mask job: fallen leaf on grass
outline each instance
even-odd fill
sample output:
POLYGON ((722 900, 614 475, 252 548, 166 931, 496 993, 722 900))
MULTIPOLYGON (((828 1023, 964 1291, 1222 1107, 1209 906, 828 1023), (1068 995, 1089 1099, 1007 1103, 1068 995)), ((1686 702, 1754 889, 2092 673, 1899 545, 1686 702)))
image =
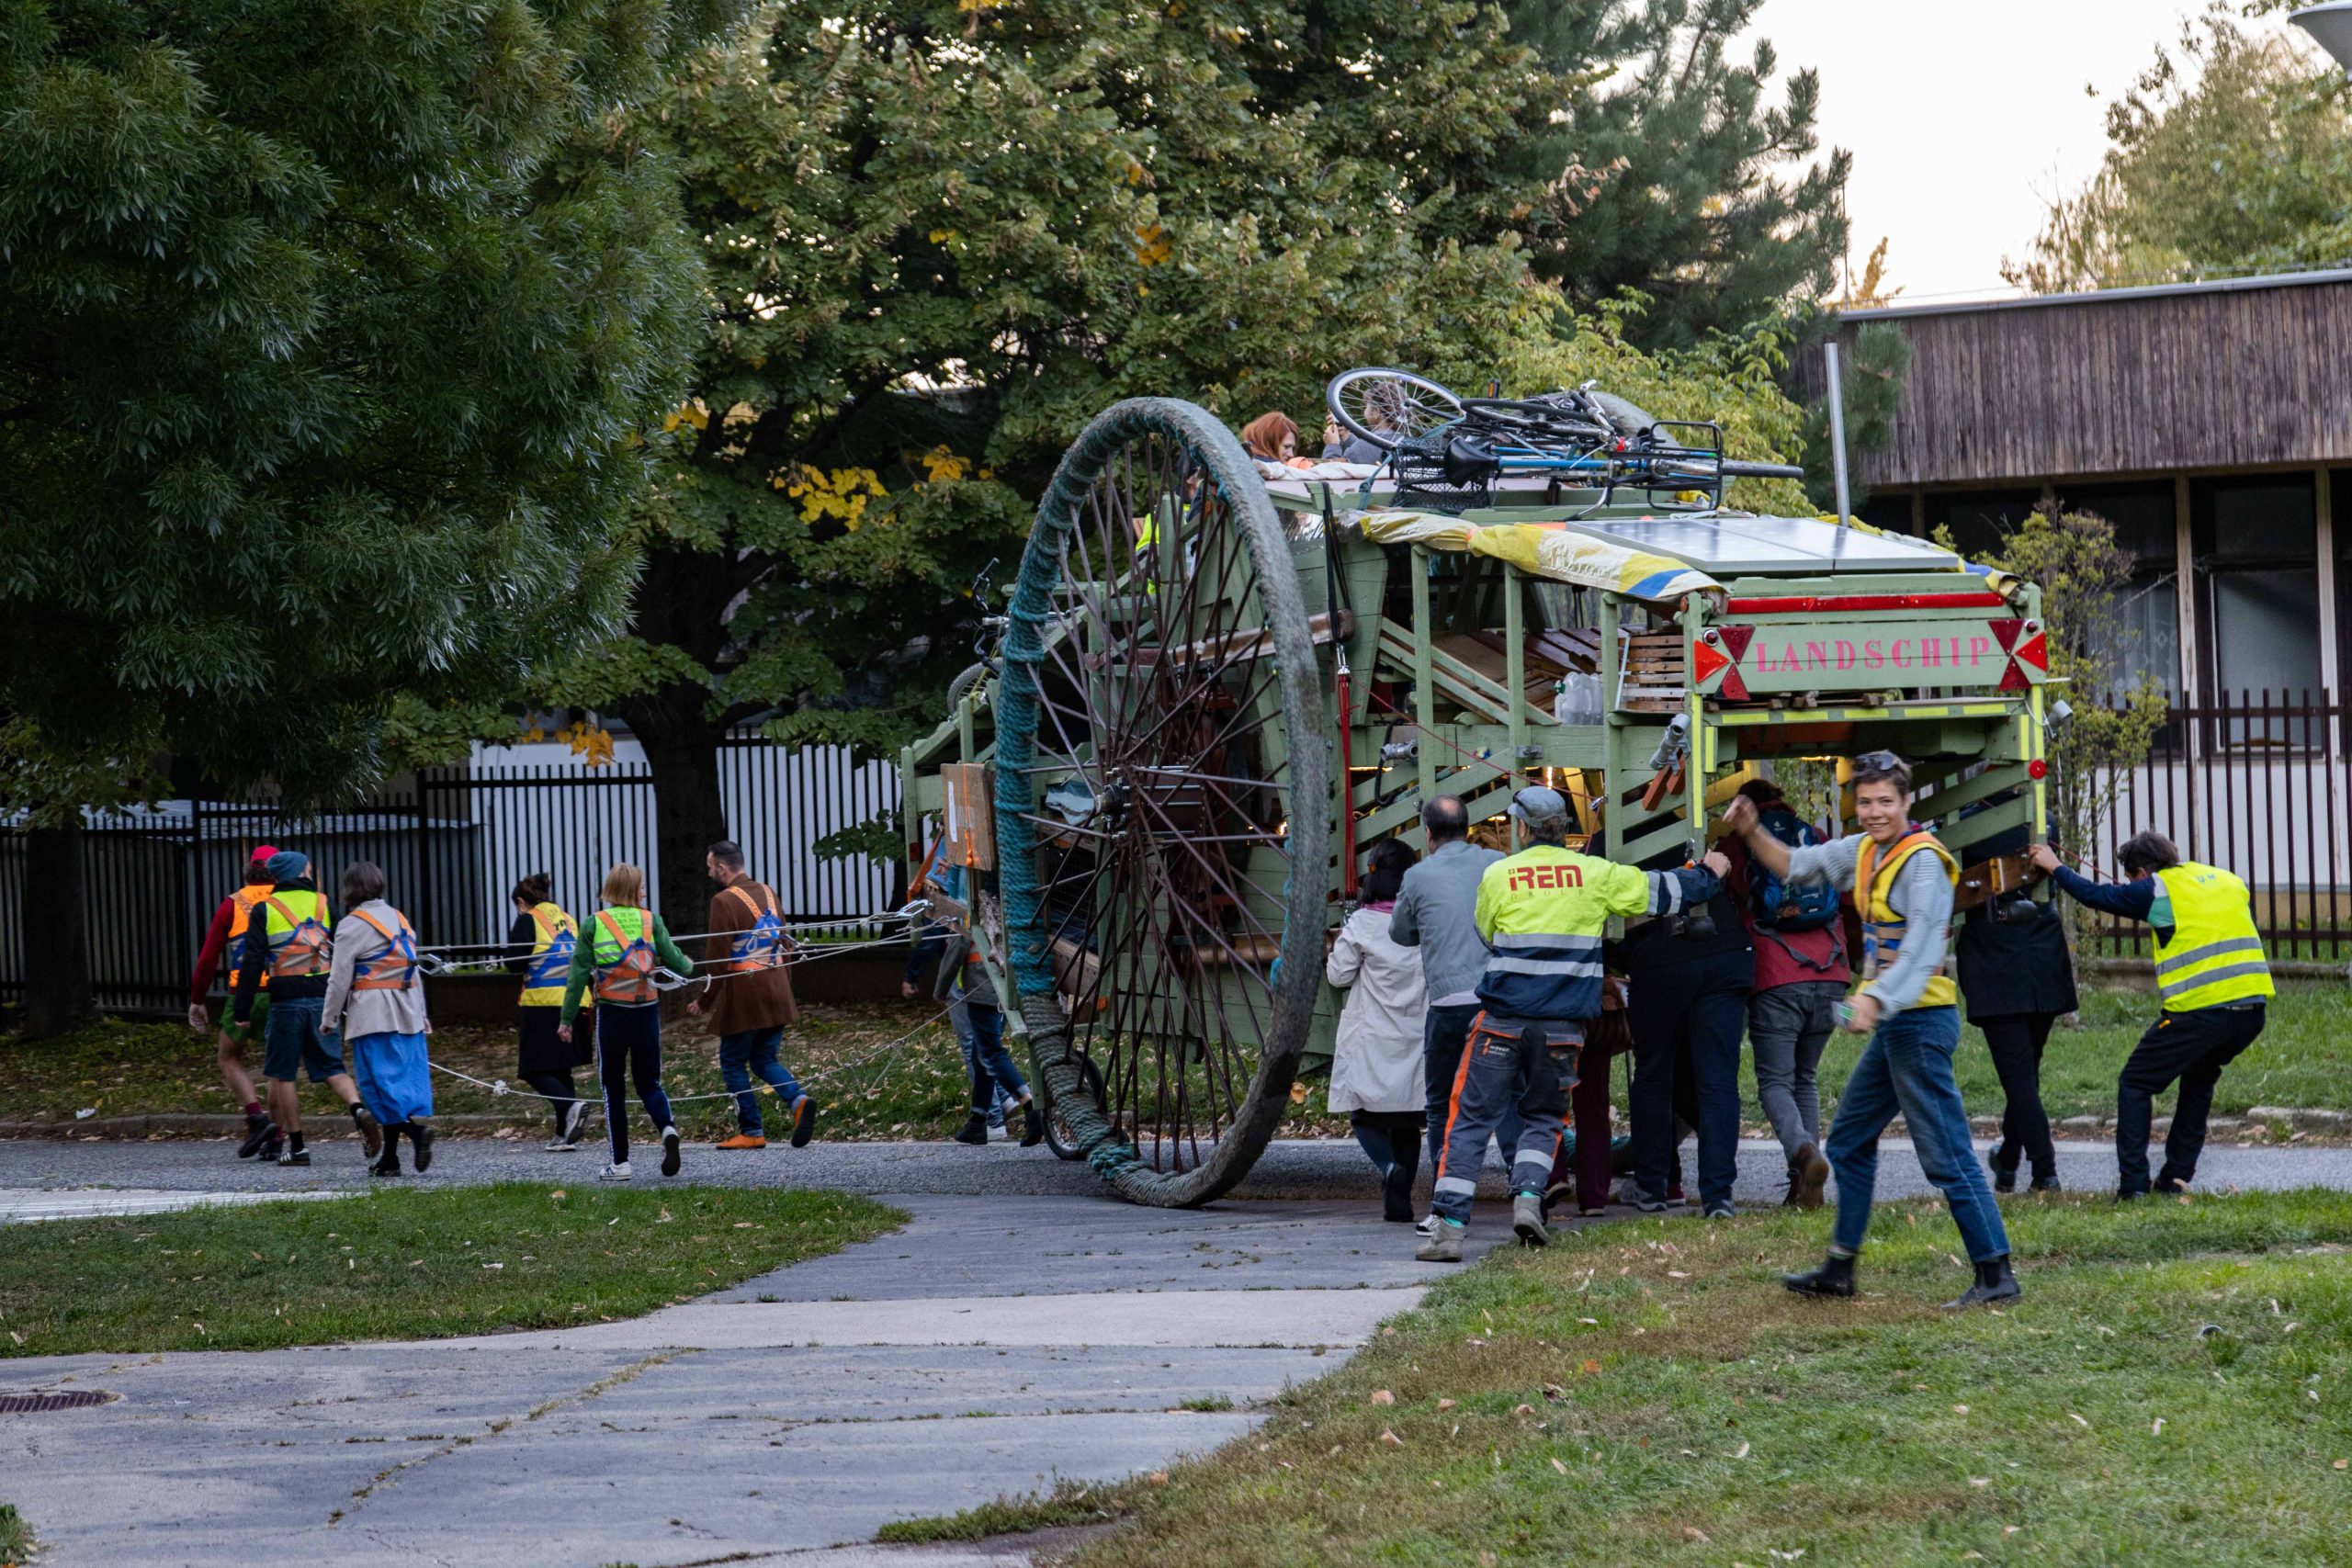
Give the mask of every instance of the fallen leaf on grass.
POLYGON ((1552 1465, 1557 1472, 1565 1476, 1568 1473, 1567 1468, 1563 1461, 1555 1456, 1551 1461, 1552 1465))
POLYGON ((1512 1414, 1516 1416, 1531 1416, 1534 1414, 1534 1407, 1531 1404, 1523 1403, 1514 1407, 1512 1414))
POLYGON ((1374 1390, 1370 1398, 1370 1402, 1376 1405, 1392 1405, 1395 1402, 1395 1397, 1392 1392, 1386 1389, 1374 1390))
POLYGON ((1970 1414, 1970 1406, 1964 1404, 1956 1404, 1951 1407, 1954 1414, 1963 1416, 1970 1414))
POLYGON ((2339 1458, 2333 1461, 2332 1468, 2338 1471, 2345 1471, 2352 1468, 2352 1460, 2339 1458))
POLYGON ((1986 1477, 1969 1477, 1969 1483, 1972 1487, 1982 1488, 1989 1486, 1991 1481, 1986 1477))
POLYGON ((1155 1487, 1167 1485, 1170 1478, 1166 1471, 1159 1471, 1150 1473, 1147 1478, 1148 1483, 1155 1487))
POLYGON ((1437 1408, 1441 1413, 1452 1410, 1456 1407, 1458 1402, 1450 1398, 1442 1398, 1438 1402, 1437 1408))
POLYGON ((2086 1429, 2091 1428, 2091 1423, 2077 1414, 2070 1412, 2067 1417, 2086 1429))
POLYGON ((2161 1435, 2165 1424, 2165 1418, 2156 1417, 2152 1424, 2152 1435, 2161 1435))
POLYGON ((1711 1539, 1704 1531, 1694 1526, 1685 1525, 1681 1531, 1683 1538, 1696 1543, 1708 1543, 1711 1539))
POLYGON ((1731 1457, 1736 1460, 1743 1460, 1747 1457, 1751 1450, 1751 1443, 1744 1441, 1731 1457))
POLYGON ((1596 1359, 1587 1359, 1581 1364, 1581 1371, 1588 1375, 1600 1373, 1601 1364, 1596 1359))
POLYGON ((1379 1439, 1385 1445, 1400 1448, 1404 1446, 1401 1439, 1396 1437, 1391 1429, 1384 1428, 1379 1439))

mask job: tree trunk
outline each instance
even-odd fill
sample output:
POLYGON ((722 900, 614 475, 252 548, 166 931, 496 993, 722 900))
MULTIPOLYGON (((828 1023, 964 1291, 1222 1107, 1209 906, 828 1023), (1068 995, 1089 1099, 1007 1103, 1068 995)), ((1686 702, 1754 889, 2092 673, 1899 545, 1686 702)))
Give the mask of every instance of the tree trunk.
POLYGON ((63 1034, 95 1019, 96 1014, 85 934, 85 891, 83 858, 84 829, 77 810, 61 827, 34 829, 26 835, 24 874, 19 913, 26 970, 22 1011, 23 1038, 33 1041, 63 1034))
MULTIPOLYGON (((709 899, 716 890, 705 875, 705 855, 710 843, 729 836, 719 784, 718 752, 722 731, 707 724, 679 725, 650 733, 632 723, 650 765, 655 795, 659 911, 673 934, 706 931, 709 899)), ((688 952, 699 961, 699 948, 688 952)))

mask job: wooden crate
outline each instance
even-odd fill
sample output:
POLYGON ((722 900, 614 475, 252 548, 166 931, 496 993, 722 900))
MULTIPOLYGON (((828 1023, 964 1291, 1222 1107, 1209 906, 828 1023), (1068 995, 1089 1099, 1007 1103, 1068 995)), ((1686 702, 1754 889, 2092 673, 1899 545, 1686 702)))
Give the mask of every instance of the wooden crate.
POLYGON ((986 763, 946 763, 940 768, 944 797, 944 826, 947 863, 980 872, 996 870, 992 790, 986 763))

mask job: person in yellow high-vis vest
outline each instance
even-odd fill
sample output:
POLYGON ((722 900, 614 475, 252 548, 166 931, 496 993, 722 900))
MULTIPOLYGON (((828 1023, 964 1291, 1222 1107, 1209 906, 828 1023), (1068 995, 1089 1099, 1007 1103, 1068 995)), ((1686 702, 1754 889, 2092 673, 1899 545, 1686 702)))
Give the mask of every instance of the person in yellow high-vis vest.
POLYGON ((1818 1269, 1783 1277, 1788 1288, 1803 1295, 1849 1297, 1855 1293, 1854 1267, 1871 1213, 1879 1135, 1897 1113, 1905 1117, 1923 1173, 1943 1194, 1976 1271, 1973 1286, 1945 1306, 1956 1309, 2019 1296, 2005 1225, 1974 1148, 1952 1064, 1960 1035, 1957 993, 1946 956, 1959 865, 1940 841, 1911 822, 1913 792, 1908 766, 1891 751, 1856 757, 1851 773, 1855 814, 1862 831, 1820 846, 1790 846, 1762 829, 1753 802, 1735 796, 1724 818, 1765 869, 1791 883, 1819 879, 1853 891, 1864 932, 1863 982, 1848 1002, 1847 1030, 1871 1036, 1840 1095, 1825 1151, 1837 1180, 1837 1217, 1827 1258, 1818 1269))
POLYGON ((2267 1021, 2267 1002, 2276 991, 2243 880, 2222 869, 2184 861, 2169 839, 2153 831, 2137 834, 2122 845, 2117 857, 2128 880, 2120 884, 2098 884, 2068 869, 2048 845, 2035 845, 2030 857, 2066 894, 2086 907, 2149 924, 2162 1013, 2143 1036, 2119 1074, 2117 1127, 2120 1201, 2144 1197, 2152 1189, 2147 1155, 2154 1097, 2178 1080, 2179 1091, 2162 1167, 2153 1180, 2154 1190, 2178 1194, 2192 1181, 2205 1138, 2213 1092, 2222 1070, 2258 1037, 2267 1021))
POLYGON ((270 1001, 264 1042, 264 1066, 271 1120, 284 1134, 276 1159, 281 1167, 308 1167, 311 1159, 300 1122, 299 1080, 305 1070, 313 1083, 323 1083, 346 1106, 371 1165, 380 1155, 384 1142, 380 1124, 364 1104, 338 1049, 329 1050, 322 1037, 323 1008, 333 965, 332 912, 311 876, 309 857, 287 849, 266 863, 273 886, 253 914, 232 997, 232 1018, 240 1025, 251 1020, 266 975, 270 1001))

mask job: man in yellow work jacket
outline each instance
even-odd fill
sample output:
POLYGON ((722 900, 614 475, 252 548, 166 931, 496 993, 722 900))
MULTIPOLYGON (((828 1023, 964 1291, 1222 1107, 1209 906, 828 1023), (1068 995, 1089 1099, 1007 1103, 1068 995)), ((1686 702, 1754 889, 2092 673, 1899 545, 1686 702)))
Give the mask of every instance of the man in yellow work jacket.
POLYGON ((1871 1036, 1840 1095, 1825 1151, 1837 1179, 1837 1215, 1828 1257, 1817 1269, 1783 1276, 1789 1290, 1811 1296, 1850 1297, 1855 1293, 1854 1267, 1871 1219, 1880 1134, 1898 1112, 1905 1121, 1923 1174, 1942 1192, 1975 1269, 1975 1280, 1949 1309, 2008 1300, 2021 1293, 2011 1267, 2008 1237, 1984 1168, 1976 1158, 1952 1064, 1960 1035, 1956 985, 1948 974, 1947 947, 1959 866, 1939 841, 1910 822, 1913 791, 1908 765, 1892 751, 1857 756, 1851 773, 1855 815, 1863 831, 1820 846, 1789 846, 1762 829, 1753 802, 1735 796, 1724 818, 1764 868, 1792 883, 1817 879, 1853 891, 1864 929, 1864 982, 1848 1003, 1847 1030, 1871 1036))
POLYGON ((1602 942, 1611 916, 1676 914, 1712 899, 1728 862, 1712 852, 1701 866, 1650 873, 1566 849, 1569 808, 1561 794, 1545 786, 1530 786, 1518 791, 1509 809, 1519 852, 1487 866, 1481 876, 1472 919, 1489 953, 1475 992, 1480 1004, 1455 1073, 1433 1197, 1434 1232, 1416 1255, 1425 1262, 1461 1262, 1464 1233, 1489 1135, 1514 1104, 1522 1123, 1511 1172, 1515 1233, 1529 1246, 1547 1244, 1541 1201, 1556 1156, 1585 1025, 1602 1011, 1602 942))
POLYGON ((2086 907, 2150 924, 2162 1011, 2136 1045, 2119 1075, 2116 1141, 2120 1175, 2118 1201, 2142 1198, 2151 1190, 2148 1156, 2154 1096, 2179 1081, 2179 1095, 2154 1190, 2178 1194, 2192 1181, 2205 1139, 2212 1095, 2222 1071, 2261 1034, 2274 987, 2244 882, 2225 870, 2182 861, 2173 842, 2159 833, 2143 831, 2121 845, 2118 859, 2129 881, 2112 885, 2096 883, 2064 865, 2049 845, 2035 845, 2030 855, 2061 889, 2086 907))

